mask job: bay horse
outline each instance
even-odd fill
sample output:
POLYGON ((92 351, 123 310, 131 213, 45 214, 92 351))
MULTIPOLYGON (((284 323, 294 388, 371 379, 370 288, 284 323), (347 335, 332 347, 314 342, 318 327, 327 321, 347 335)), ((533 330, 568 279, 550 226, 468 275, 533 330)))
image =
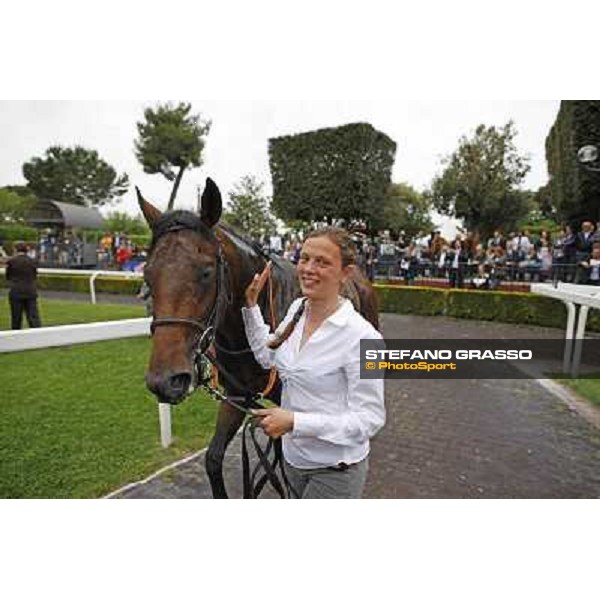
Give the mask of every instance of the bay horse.
MULTIPOLYGON (((219 222, 222 212, 221 194, 216 184, 207 177, 199 214, 180 210, 162 212, 142 197, 140 191, 136 188, 140 208, 153 234, 144 276, 153 298, 152 350, 145 383, 160 402, 178 404, 199 385, 195 361, 198 353, 205 353, 213 345, 222 385, 228 398, 241 398, 264 389, 269 379, 269 371, 262 368, 255 360, 246 339, 241 310, 245 301, 245 290, 255 274, 262 271, 268 260, 272 261, 271 271, 273 307, 272 311, 266 289, 260 294, 259 305, 267 323, 273 311, 277 323, 270 323, 272 331, 286 314, 287 309, 300 292, 294 265, 279 256, 267 256, 258 244, 219 222)), ((215 432, 207 450, 205 464, 214 498, 228 498, 223 476, 223 461, 226 449, 243 422, 245 414, 225 401, 220 403, 215 432)), ((376 297, 369 281, 356 269, 342 292, 373 325, 378 328, 378 310, 376 297)), ((268 398, 279 404, 282 386, 278 381, 268 398)))

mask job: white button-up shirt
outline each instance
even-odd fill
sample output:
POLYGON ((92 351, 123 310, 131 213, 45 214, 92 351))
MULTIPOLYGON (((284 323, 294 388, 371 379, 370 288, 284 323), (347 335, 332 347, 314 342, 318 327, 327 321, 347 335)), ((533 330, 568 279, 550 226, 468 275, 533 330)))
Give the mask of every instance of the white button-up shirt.
MULTIPOLYGON (((267 343, 273 339, 258 307, 241 309, 249 344, 256 359, 264 368, 276 367, 283 384, 281 407, 294 412, 294 430, 283 436, 283 449, 286 460, 296 468, 313 468, 333 466, 341 462, 351 464, 363 460, 369 454, 369 439, 385 424, 384 379, 360 379, 360 339, 382 339, 381 334, 356 311, 349 300, 344 298, 337 310, 322 323, 300 349, 300 343, 306 317, 305 311, 290 337, 275 351, 267 347, 267 343)), ((285 318, 277 329, 278 333, 282 332, 297 310, 302 299, 297 299, 291 305, 285 318)))

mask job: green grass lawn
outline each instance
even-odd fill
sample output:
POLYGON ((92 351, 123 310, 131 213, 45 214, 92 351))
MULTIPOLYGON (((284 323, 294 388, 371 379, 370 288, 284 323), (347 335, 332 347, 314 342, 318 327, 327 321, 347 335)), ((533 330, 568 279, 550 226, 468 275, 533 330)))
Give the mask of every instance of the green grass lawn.
POLYGON ((569 379, 560 379, 561 383, 570 387, 578 394, 586 398, 596 405, 600 407, 600 374, 595 378, 569 379))
MULTIPOLYGON (((197 393, 172 410, 174 444, 168 449, 161 448, 157 403, 145 387, 144 374, 150 351, 150 339, 132 338, 52 349, 0 354, 0 498, 84 498, 101 496, 124 484, 148 475, 158 468, 206 445, 213 431, 217 406, 214 400, 197 393)), ((131 311, 137 307, 123 307, 131 311)))
MULTIPOLYGON (((84 323, 145 317, 145 308, 141 305, 113 304, 94 304, 89 303, 65 301, 45 298, 40 298, 38 303, 43 326, 84 323)), ((5 305, 0 308, 0 330, 10 329, 10 313, 8 297, 4 295, 0 300, 5 305)), ((23 317, 23 327, 28 328, 26 317, 23 317)))

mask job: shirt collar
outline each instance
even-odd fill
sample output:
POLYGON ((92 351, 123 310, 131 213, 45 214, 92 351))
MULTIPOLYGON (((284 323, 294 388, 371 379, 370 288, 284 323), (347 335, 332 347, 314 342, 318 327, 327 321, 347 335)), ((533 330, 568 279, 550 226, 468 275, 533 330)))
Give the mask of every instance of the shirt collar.
POLYGON ((342 327, 346 325, 350 316, 354 310, 351 302, 348 298, 343 298, 340 306, 326 321, 338 326, 342 327))

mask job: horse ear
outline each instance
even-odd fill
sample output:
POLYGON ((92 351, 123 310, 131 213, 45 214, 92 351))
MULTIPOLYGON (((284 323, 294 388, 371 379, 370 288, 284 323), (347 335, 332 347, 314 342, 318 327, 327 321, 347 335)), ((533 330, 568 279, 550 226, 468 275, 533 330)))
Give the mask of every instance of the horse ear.
POLYGON ((220 219, 222 212, 222 198, 218 187, 212 179, 208 178, 206 180, 206 185, 201 200, 201 206, 200 215, 201 219, 207 226, 212 228, 220 219))
POLYGON ((140 208, 149 226, 152 228, 155 222, 159 219, 162 214, 161 211, 144 199, 138 187, 136 186, 136 190, 138 201, 140 208))

